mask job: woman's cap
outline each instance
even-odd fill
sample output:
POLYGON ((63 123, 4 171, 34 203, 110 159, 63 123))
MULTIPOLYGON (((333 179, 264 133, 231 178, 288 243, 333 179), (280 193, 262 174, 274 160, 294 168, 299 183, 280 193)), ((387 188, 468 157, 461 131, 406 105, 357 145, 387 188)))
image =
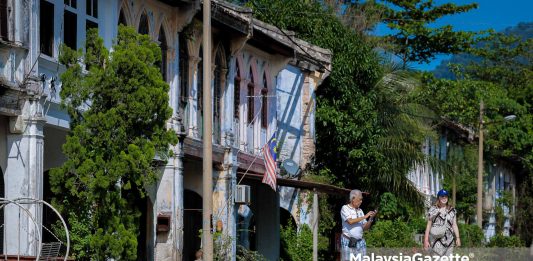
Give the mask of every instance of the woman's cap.
POLYGON ((449 196, 449 194, 447 190, 443 189, 442 189, 438 191, 437 195, 438 197, 445 196, 449 196))

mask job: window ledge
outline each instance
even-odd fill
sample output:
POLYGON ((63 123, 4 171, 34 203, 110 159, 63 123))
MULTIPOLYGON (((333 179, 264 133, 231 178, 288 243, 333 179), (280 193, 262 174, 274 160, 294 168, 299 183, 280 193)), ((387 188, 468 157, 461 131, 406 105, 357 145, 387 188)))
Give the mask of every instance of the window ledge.
POLYGON ((28 50, 27 46, 25 46, 22 42, 18 42, 9 40, 7 40, 0 38, 0 44, 11 47, 16 48, 20 48, 26 50, 28 50))

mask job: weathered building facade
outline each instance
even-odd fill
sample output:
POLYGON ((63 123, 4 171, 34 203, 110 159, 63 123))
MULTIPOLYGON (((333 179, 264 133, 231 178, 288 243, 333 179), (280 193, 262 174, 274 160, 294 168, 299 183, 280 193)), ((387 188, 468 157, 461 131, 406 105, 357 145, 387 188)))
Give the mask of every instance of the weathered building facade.
MULTIPOLYGON (((96 28, 109 49, 120 24, 134 27, 141 33, 148 35, 162 47, 161 73, 170 86, 169 96, 173 114, 167 125, 180 136, 179 143, 173 147, 174 154, 161 169, 160 179, 149 189, 149 196, 138 204, 144 221, 139 238, 139 260, 192 260, 194 253, 200 246, 202 195, 202 129, 204 112, 201 102, 202 96, 202 22, 199 1, 138 0, 1 0, 0 4, 2 25, 0 31, 0 164, 3 178, 0 183, 0 197, 11 199, 25 197, 50 200, 51 194, 48 182, 48 170, 61 165, 65 159, 61 149, 69 130, 69 116, 59 106, 61 85, 59 78, 64 68, 58 61, 59 45, 63 43, 72 48, 83 48, 87 28, 96 28), (168 222, 168 230, 159 224, 168 222)), ((212 1, 212 85, 213 129, 213 223, 230 241, 230 257, 235 258, 237 242, 261 253, 271 260, 279 259, 279 234, 280 212, 287 213, 299 224, 311 222, 305 202, 301 202, 298 189, 278 186, 278 192, 246 175, 265 173, 261 148, 275 132, 280 146, 279 162, 291 159, 304 170, 314 155, 314 92, 329 71, 331 55, 328 51, 295 38, 293 34, 252 18, 251 11, 222 1, 212 1), (235 204, 234 196, 238 182, 251 186, 252 197, 249 205, 235 204)), ((0 246, 3 254, 35 256, 41 243, 48 239, 40 226, 32 225, 33 217, 41 224, 47 224, 48 210, 37 205, 30 207, 30 216, 13 206, 7 206, 4 211, 0 246)))

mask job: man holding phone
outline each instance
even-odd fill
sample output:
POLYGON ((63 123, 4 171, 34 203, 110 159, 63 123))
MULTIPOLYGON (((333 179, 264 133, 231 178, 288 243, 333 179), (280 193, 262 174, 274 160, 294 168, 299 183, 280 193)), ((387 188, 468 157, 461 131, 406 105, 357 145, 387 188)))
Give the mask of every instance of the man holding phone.
POLYGON ((366 255, 366 243, 363 237, 364 230, 368 230, 373 222, 374 218, 378 211, 371 211, 366 214, 359 208, 363 199, 363 193, 359 190, 355 189, 350 192, 349 203, 343 206, 341 210, 342 231, 341 240, 341 261, 350 260, 350 254, 356 255, 361 254, 362 256, 366 255))

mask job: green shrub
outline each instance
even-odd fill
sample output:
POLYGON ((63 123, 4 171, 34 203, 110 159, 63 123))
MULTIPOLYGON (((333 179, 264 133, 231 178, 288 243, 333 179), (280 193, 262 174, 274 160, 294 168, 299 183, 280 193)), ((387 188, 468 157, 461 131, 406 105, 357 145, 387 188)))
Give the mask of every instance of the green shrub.
POLYGON ((254 251, 247 249, 244 247, 240 245, 238 245, 237 248, 237 253, 236 260, 239 261, 266 261, 267 259, 256 251, 254 251))
POLYGON ((408 222, 408 226, 415 232, 413 233, 423 234, 425 231, 427 223, 427 220, 423 217, 413 217, 415 218, 411 218, 408 222))
POLYGON ((413 247, 418 245, 414 240, 414 230, 405 222, 397 220, 395 221, 386 220, 382 220, 373 225, 371 229, 365 233, 364 237, 367 243, 367 247, 413 247))
POLYGON ((525 244, 519 237, 515 236, 504 236, 500 234, 491 238, 491 239, 487 246, 490 247, 503 247, 507 248, 514 247, 525 247, 525 244))
POLYGON ((280 230, 281 247, 282 255, 282 260, 312 260, 313 246, 313 237, 312 232, 309 227, 305 224, 301 226, 299 231, 290 223, 284 227, 282 226, 280 230))
POLYGON ((462 224, 458 224, 459 231, 461 238, 461 243, 463 247, 479 247, 483 246, 483 242, 484 236, 483 231, 475 224, 462 224))

